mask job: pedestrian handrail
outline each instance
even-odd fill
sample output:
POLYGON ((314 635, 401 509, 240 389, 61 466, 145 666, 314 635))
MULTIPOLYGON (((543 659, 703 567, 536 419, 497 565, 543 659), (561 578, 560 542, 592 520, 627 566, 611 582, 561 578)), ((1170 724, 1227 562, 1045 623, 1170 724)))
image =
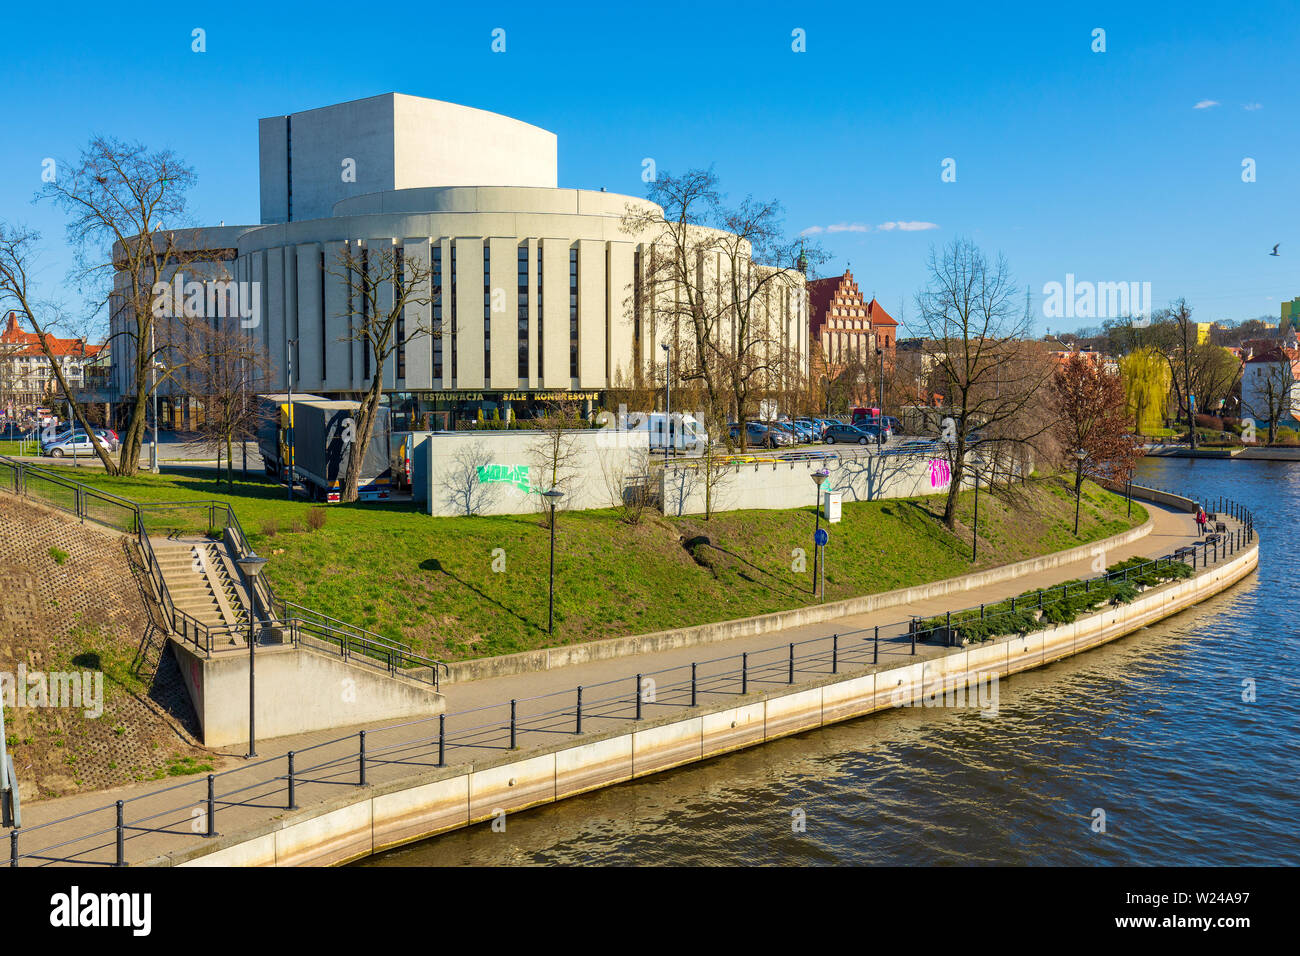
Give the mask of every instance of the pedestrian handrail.
MULTIPOLYGON (((169 502, 138 502, 108 493, 30 464, 0 455, 0 487, 58 509, 135 536, 167 626, 183 643, 209 654, 218 649, 222 639, 247 640, 251 627, 244 625, 209 625, 175 605, 159 564, 146 523, 154 529, 181 530, 224 538, 236 562, 254 551, 234 511, 226 501, 208 500, 169 502)), ((262 633, 277 626, 297 644, 302 633, 319 639, 310 646, 337 652, 343 659, 362 663, 381 662, 389 673, 440 687, 440 673, 447 671, 447 664, 418 654, 408 645, 278 598, 266 578, 258 575, 249 599, 250 615, 262 633)))
MULTIPOLYGON (((603 720, 642 720, 650 708, 697 707, 703 695, 746 695, 753 686, 794 684, 798 674, 835 675, 846 667, 878 665, 881 642, 909 645, 914 656, 919 632, 914 618, 885 625, 871 626, 625 676, 593 684, 411 720, 345 735, 279 756, 272 757, 46 823, 9 831, 9 865, 14 868, 25 862, 126 866, 125 841, 131 833, 160 833, 191 837, 196 816, 205 822, 204 838, 215 837, 218 810, 243 805, 266 806, 269 799, 284 799, 284 810, 297 810, 297 787, 307 784, 367 787, 369 769, 385 766, 431 769, 447 767, 449 754, 457 750, 517 751, 523 733, 553 744, 556 735, 581 736, 584 725, 603 720), (20 842, 41 830, 85 819, 89 832, 48 846, 24 849, 20 842), (127 819, 127 806, 185 789, 194 798, 135 819, 127 819), (284 772, 246 785, 238 775, 278 762, 284 772), (379 746, 374 743, 382 735, 428 727, 429 733, 379 746), (85 847, 73 855, 51 856, 52 852, 110 835, 114 841, 85 847), (312 751, 320 758, 309 766, 300 766, 297 759, 312 751), (472 722, 449 733, 448 720, 472 722), (654 681, 655 693, 646 699, 647 678, 654 681), (230 781, 231 789, 218 792, 218 784, 230 781), (172 820, 157 826, 144 826, 166 817, 172 820)), ((1252 512, 1230 499, 1220 497, 1215 513, 1226 512, 1241 524, 1233 532, 1179 549, 1173 553, 1040 593, 1083 587, 1088 594, 1093 584, 1140 578, 1140 569, 1159 569, 1190 561, 1193 567, 1228 559, 1255 541, 1252 512)), ((323 631, 330 626, 321 614, 311 626, 323 631)), ((977 608, 966 608, 953 615, 973 614, 977 608)), ((299 629, 309 623, 296 618, 299 629)))

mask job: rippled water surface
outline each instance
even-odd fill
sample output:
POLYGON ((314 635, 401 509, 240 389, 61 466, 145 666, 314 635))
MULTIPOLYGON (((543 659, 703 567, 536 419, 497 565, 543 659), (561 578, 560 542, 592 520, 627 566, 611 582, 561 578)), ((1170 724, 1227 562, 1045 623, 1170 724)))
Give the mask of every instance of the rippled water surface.
POLYGON ((1217 598, 1102 649, 1000 682, 998 717, 957 710, 895 710, 511 816, 504 834, 481 825, 388 853, 364 865, 637 864, 1026 864, 1300 864, 1300 757, 1300 611, 1300 552, 1293 537, 1300 528, 1300 464, 1147 459, 1138 479, 1205 497, 1228 493, 1254 510, 1262 545, 1260 571, 1217 598), (1257 702, 1241 701, 1245 680, 1255 681, 1257 702), (1093 813, 1105 811, 1106 833, 1093 832, 1093 813), (806 832, 791 832, 797 812, 806 820, 806 832))

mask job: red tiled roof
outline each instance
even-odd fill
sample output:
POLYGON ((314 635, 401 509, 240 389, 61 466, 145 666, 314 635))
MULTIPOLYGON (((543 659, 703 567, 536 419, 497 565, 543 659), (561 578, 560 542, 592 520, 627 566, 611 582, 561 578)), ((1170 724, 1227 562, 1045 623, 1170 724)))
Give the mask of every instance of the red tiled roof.
MULTIPOLYGON (((21 330, 17 322, 16 313, 11 311, 4 331, 0 335, 0 345, 20 345, 24 348, 5 350, 5 354, 24 356, 30 355, 42 357, 45 353, 41 346, 41 336, 21 330)), ((45 333, 44 338, 49 345, 51 352, 56 356, 74 355, 92 357, 98 354, 102 346, 86 344, 83 339, 61 338, 45 333)))
POLYGON ((898 324, 885 310, 883 306, 873 297, 867 308, 869 318, 872 326, 882 325, 889 326, 897 326, 898 324))

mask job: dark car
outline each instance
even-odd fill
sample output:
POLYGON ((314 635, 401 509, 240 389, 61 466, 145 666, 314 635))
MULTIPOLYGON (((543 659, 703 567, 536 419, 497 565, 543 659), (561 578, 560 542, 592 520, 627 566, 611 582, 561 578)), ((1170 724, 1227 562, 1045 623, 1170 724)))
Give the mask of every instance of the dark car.
POLYGON ((862 445, 874 444, 877 440, 875 435, 867 430, 873 426, 856 426, 837 423, 827 427, 824 434, 824 440, 826 444, 845 443, 854 443, 862 445))

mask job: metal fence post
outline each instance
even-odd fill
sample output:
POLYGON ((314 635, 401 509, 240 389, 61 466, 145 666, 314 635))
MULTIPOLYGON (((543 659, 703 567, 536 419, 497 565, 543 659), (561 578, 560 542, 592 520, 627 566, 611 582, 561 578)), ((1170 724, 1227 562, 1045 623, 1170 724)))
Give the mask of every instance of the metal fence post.
POLYGON ((789 645, 788 670, 788 677, 787 684, 794 684, 794 644, 792 641, 789 645))
POLYGON ((878 663, 879 651, 879 625, 876 625, 874 634, 873 655, 873 665, 878 663))
POLYGON ((576 711, 575 734, 581 734, 582 730, 582 698, 583 688, 579 684, 576 690, 576 711))
POLYGON ((288 778, 288 804, 287 809, 292 810, 297 809, 295 787, 295 767, 294 762, 295 756, 294 751, 288 751, 287 756, 288 778))
POLYGON ((1038 609, 1042 611, 1043 605, 1043 590, 1040 588, 1038 592, 1038 609))
POLYGON ((642 676, 639 672, 635 678, 635 686, 634 690, 635 702, 635 720, 640 721, 642 718, 642 696, 641 692, 642 682, 642 676))
POLYGON ((838 633, 833 634, 832 659, 832 673, 834 674, 838 673, 838 633))
POLYGON ((359 786, 366 786, 366 754, 365 745, 366 731, 359 731, 359 786))
POLYGON ((693 707, 697 706, 697 664, 692 661, 691 668, 691 701, 690 706, 693 707))
POLYGON ((445 733, 445 721, 446 715, 444 713, 439 715, 439 731, 438 764, 439 767, 445 766, 445 744, 446 740, 445 733))
POLYGON ((215 821, 216 806, 215 795, 215 774, 208 774, 207 779, 207 796, 206 800, 207 830, 205 837, 210 838, 216 836, 215 821))
POLYGON ((19 829, 15 828, 10 832, 10 867, 15 869, 18 865, 19 856, 18 849, 18 845, 19 829))
POLYGON ((747 693, 748 675, 748 652, 743 652, 742 657, 741 694, 743 695, 747 693))
POLYGON ((124 842, 125 836, 124 813, 124 801, 118 800, 116 803, 116 861, 115 866, 122 867, 126 865, 125 861, 124 842))
POLYGON ((511 699, 510 704, 510 749, 513 750, 517 748, 517 699, 511 699))

